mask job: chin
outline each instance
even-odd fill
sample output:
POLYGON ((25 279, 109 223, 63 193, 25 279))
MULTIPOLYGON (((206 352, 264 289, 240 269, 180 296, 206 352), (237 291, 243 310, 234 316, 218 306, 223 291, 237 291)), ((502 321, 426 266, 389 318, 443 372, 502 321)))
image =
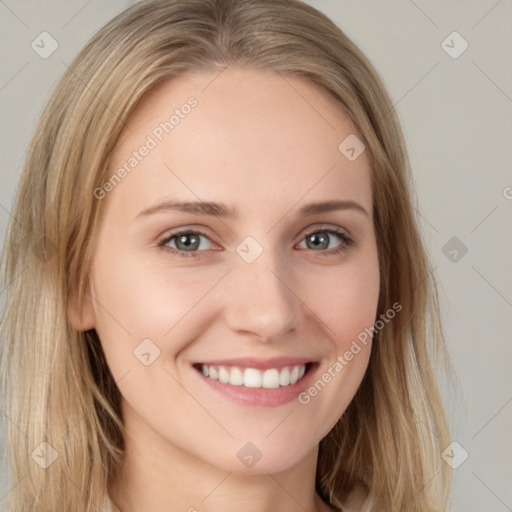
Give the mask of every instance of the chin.
POLYGON ((278 473, 288 470, 296 465, 306 457, 314 455, 314 460, 316 464, 317 447, 313 450, 308 451, 303 441, 299 450, 294 447, 268 439, 262 439, 260 443, 253 442, 236 443, 236 447, 230 448, 226 448, 225 457, 215 457, 211 460, 206 460, 206 462, 226 471, 241 475, 264 475, 270 473, 278 473), (233 453, 234 457, 229 455, 233 453))

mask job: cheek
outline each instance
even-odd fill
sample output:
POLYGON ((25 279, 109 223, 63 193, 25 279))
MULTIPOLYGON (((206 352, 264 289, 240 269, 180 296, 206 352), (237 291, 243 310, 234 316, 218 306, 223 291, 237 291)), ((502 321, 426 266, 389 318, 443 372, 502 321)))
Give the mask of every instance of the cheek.
POLYGON ((331 301, 326 307, 339 349, 346 349, 346 345, 349 339, 355 339, 360 333, 374 324, 376 315, 379 292, 379 272, 377 264, 355 270, 342 276, 337 288, 331 289, 329 294, 331 301))
POLYGON ((140 259, 132 261, 129 257, 120 257, 116 259, 117 263, 113 265, 99 254, 93 269, 94 283, 96 330, 103 344, 106 357, 112 361, 113 372, 125 370, 134 363, 134 352, 143 340, 150 339, 158 346, 162 354, 168 352, 171 356, 177 353, 192 339, 200 324, 197 316, 200 311, 202 320, 206 321, 206 311, 204 306, 209 300, 203 300, 216 282, 223 274, 219 271, 200 272, 181 267, 171 268, 161 264, 148 264, 140 259), (185 334, 182 328, 188 324, 188 329, 185 334))
POLYGON ((357 390, 367 369, 372 345, 372 329, 376 318, 380 284, 378 260, 375 252, 368 251, 366 258, 354 264, 336 268, 329 277, 325 275, 306 281, 310 299, 309 307, 316 313, 323 324, 327 340, 330 345, 326 351, 327 358, 323 361, 318 373, 317 380, 299 397, 299 402, 309 411, 316 430, 326 434, 343 414, 357 390))
POLYGON ((303 296, 308 298, 307 304, 323 322, 324 328, 337 351, 344 350, 357 335, 373 325, 376 317, 380 286, 378 259, 375 251, 369 251, 364 259, 354 260, 353 264, 341 265, 333 269, 330 273, 324 272, 305 277, 303 287, 303 296))

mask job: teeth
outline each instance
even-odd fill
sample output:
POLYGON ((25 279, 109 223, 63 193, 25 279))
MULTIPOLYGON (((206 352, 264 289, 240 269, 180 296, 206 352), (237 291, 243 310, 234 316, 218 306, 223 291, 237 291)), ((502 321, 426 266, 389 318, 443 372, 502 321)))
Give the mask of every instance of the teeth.
MULTIPOLYGON (((239 386, 244 384, 244 375, 242 372, 239 368, 232 368, 230 373, 229 384, 239 386)), ((203 365, 203 367, 205 366, 207 365, 203 365)))
POLYGON ((276 368, 268 369, 263 371, 253 368, 249 368, 241 369, 237 367, 211 366, 204 364, 201 367, 203 375, 215 380, 237 386, 242 386, 250 388, 262 388, 271 389, 294 384, 304 376, 305 372, 305 365, 298 365, 291 367, 285 367, 280 370, 276 368))
POLYGON ((262 387, 267 388, 275 388, 279 387, 280 383, 280 377, 279 373, 277 369, 269 369, 264 372, 263 377, 262 387))
POLYGON ((256 369, 251 368, 247 368, 244 372, 244 387, 258 388, 262 387, 262 376, 260 371, 256 369))
POLYGON ((225 383, 229 382, 230 378, 230 375, 227 369, 223 367, 220 367, 218 373, 218 380, 223 383, 225 383))
POLYGON ((290 372, 288 368, 288 367, 282 369, 279 378, 279 383, 282 387, 283 386, 289 385, 290 381, 290 372))

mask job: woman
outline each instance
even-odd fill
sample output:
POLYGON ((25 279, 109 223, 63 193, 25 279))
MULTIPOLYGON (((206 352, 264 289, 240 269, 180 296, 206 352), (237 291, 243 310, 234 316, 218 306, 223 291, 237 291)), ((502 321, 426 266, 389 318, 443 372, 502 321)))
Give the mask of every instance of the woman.
POLYGON ((314 510, 445 511, 451 474, 439 456, 450 440, 435 378, 435 362, 428 354, 444 351, 435 287, 415 219, 406 150, 392 104, 374 68, 345 34, 317 10, 296 0, 192 0, 188 2, 148 0, 127 9, 99 31, 75 59, 59 83, 41 119, 30 148, 6 242, 3 280, 9 284, 3 321, 2 386, 9 423, 8 447, 15 486, 9 497, 11 510, 152 510, 314 510))

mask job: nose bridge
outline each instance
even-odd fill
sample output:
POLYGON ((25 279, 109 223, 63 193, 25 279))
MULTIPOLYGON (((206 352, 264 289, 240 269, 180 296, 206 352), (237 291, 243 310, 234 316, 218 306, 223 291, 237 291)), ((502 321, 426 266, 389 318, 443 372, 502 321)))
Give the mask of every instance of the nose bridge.
POLYGON ((265 340, 270 340, 284 335, 290 330, 296 327, 299 319, 300 305, 298 299, 292 291, 294 286, 290 281, 291 275, 279 261, 279 255, 269 249, 265 248, 255 261, 250 263, 241 256, 235 256, 235 267, 230 277, 231 283, 226 306, 227 321, 233 330, 248 332, 265 340))

